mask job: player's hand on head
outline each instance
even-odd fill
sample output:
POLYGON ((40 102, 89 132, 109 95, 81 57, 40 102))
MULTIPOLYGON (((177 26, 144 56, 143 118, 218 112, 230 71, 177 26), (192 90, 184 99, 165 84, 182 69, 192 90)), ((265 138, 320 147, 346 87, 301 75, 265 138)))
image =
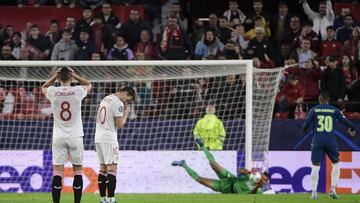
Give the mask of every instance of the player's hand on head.
POLYGON ((74 73, 74 71, 72 67, 68 66, 67 67, 70 71, 70 72, 74 73))

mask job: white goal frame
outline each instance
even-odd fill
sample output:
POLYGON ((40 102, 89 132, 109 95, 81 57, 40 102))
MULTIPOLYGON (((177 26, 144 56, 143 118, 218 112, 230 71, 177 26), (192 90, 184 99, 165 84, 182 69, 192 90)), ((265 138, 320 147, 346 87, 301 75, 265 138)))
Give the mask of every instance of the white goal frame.
POLYGON ((182 66, 180 65, 188 66, 190 65, 195 66, 200 65, 204 65, 208 64, 213 66, 218 65, 224 66, 229 65, 239 65, 239 67, 246 67, 246 100, 245 108, 246 106, 245 114, 246 112, 245 121, 245 169, 251 169, 253 165, 252 162, 252 125, 253 93, 253 64, 252 60, 181 60, 175 60, 171 61, 159 60, 146 61, 0 61, 1 67, 46 67, 77 66, 81 66, 85 67, 98 66, 182 66))

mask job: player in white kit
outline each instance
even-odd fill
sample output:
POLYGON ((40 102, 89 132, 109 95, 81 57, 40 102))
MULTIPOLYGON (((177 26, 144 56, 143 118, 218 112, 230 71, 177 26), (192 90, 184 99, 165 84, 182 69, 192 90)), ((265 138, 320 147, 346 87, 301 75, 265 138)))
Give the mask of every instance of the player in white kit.
POLYGON ((42 87, 42 91, 50 101, 54 120, 52 145, 53 163, 52 194, 53 203, 59 203, 62 185, 62 178, 65 164, 69 158, 73 165, 74 176, 73 187, 75 203, 80 203, 82 194, 83 183, 82 176, 82 171, 83 153, 84 149, 83 144, 83 131, 81 115, 81 103, 83 99, 91 89, 91 82, 79 76, 69 67, 62 67, 57 70, 54 76, 47 81, 42 87), (80 85, 75 86, 71 86, 72 79, 77 80, 80 85), (52 86, 57 79, 60 83, 60 86, 52 86))
POLYGON ((133 88, 129 87, 124 87, 117 92, 106 96, 100 103, 96 121, 95 144, 97 154, 100 165, 100 169, 98 177, 98 183, 100 195, 100 203, 107 203, 105 202, 114 203, 115 201, 115 196, 114 196, 116 185, 116 180, 118 157, 118 152, 119 148, 117 136, 117 130, 125 125, 130 108, 130 103, 135 97, 135 92, 133 88), (108 192, 107 199, 106 196, 106 188, 108 192))

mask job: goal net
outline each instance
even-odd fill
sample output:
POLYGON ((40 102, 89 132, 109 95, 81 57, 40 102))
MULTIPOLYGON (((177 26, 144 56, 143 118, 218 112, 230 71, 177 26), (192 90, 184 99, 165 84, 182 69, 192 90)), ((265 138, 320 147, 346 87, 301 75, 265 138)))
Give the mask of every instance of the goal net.
POLYGON ((3 154, 12 152, 8 150, 51 150, 52 132, 52 118, 50 104, 41 91, 41 85, 52 76, 56 68, 62 66, 71 66, 80 75, 90 80, 93 86, 92 90, 83 101, 82 108, 82 115, 84 130, 84 144, 85 150, 94 150, 94 143, 95 121, 100 101, 107 95, 114 92, 124 86, 133 87, 138 94, 132 106, 132 110, 125 127, 119 131, 118 136, 120 150, 160 151, 167 150, 197 150, 194 140, 193 129, 197 120, 203 116, 207 105, 214 105, 216 109, 216 115, 223 121, 226 132, 224 144, 224 150, 236 150, 242 155, 238 159, 238 166, 259 168, 263 170, 267 168, 266 155, 268 151, 269 137, 275 97, 278 87, 281 69, 256 69, 252 67, 252 61, 246 60, 227 61, 219 60, 217 61, 81 61, 1 61, 0 68, 0 148, 3 154))

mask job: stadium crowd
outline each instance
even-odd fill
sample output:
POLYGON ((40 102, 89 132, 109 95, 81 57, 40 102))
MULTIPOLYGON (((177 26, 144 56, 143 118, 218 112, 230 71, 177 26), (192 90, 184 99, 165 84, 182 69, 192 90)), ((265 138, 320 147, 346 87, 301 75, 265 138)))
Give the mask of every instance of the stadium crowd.
MULTIPOLYGON (((282 79, 280 90, 276 98, 275 116, 279 118, 304 118, 308 109, 316 104, 319 91, 326 90, 330 92, 331 102, 346 112, 360 112, 360 84, 359 80, 360 62, 360 27, 350 8, 343 7, 337 16, 334 12, 331 0, 321 1, 317 8, 311 8, 306 0, 300 0, 298 7, 304 11, 306 16, 291 15, 287 2, 279 1, 277 13, 268 13, 264 8, 263 0, 252 0, 253 4, 251 11, 245 13, 239 9, 238 0, 228 0, 228 9, 221 15, 211 14, 205 19, 188 19, 184 14, 182 4, 173 3, 169 14, 164 22, 160 22, 161 28, 159 32, 153 32, 161 16, 161 6, 167 1, 127 0, 57 0, 53 1, 43 0, 17 0, 18 7, 29 6, 38 6, 51 4, 59 8, 66 6, 73 7, 80 6, 82 10, 82 19, 75 19, 72 15, 66 18, 65 26, 61 27, 57 19, 50 20, 48 32, 41 33, 36 22, 28 22, 23 30, 14 30, 13 26, 0 21, 0 60, 176 60, 199 59, 205 60, 214 59, 252 59, 256 68, 272 68, 297 64, 286 69, 282 79), (138 10, 132 9, 126 22, 120 22, 116 12, 112 12, 112 5, 143 5, 146 18, 142 18, 138 10), (191 29, 189 21, 193 21, 191 29)), ((233 107, 239 109, 238 105, 245 101, 240 89, 244 88, 243 78, 236 76, 229 76, 225 78, 210 80, 203 79, 195 80, 158 81, 150 83, 139 81, 95 87, 94 92, 84 101, 96 105, 108 93, 123 85, 129 85, 135 88, 139 95, 136 101, 139 105, 135 105, 137 115, 149 114, 148 109, 142 109, 147 105, 154 110, 151 114, 171 114, 172 109, 182 109, 183 113, 193 118, 205 109, 195 110, 191 107, 196 101, 205 103, 217 98, 208 98, 216 92, 224 92, 222 98, 214 102, 224 108, 220 114, 222 118, 231 115, 233 107)), ((49 104, 39 89, 40 84, 29 85, 23 82, 13 82, 0 85, 0 115, 19 113, 24 114, 33 114, 40 110, 44 115, 49 104)), ((92 105, 86 105, 90 112, 92 105)))

